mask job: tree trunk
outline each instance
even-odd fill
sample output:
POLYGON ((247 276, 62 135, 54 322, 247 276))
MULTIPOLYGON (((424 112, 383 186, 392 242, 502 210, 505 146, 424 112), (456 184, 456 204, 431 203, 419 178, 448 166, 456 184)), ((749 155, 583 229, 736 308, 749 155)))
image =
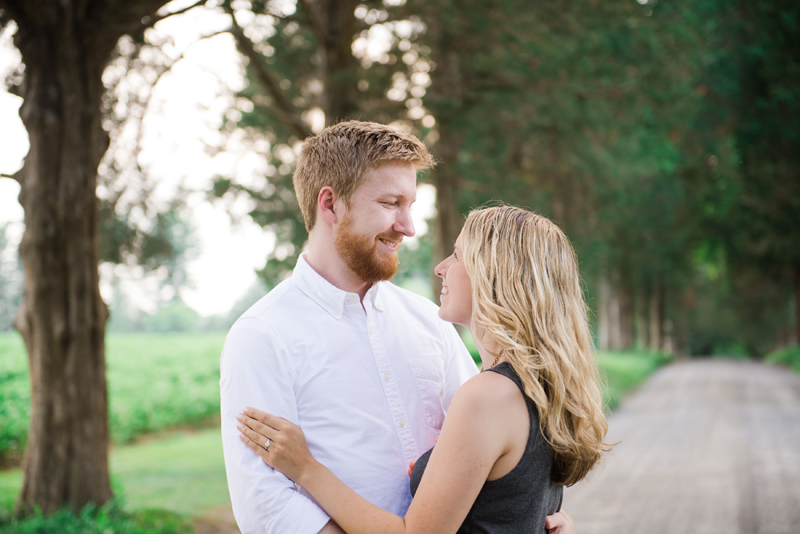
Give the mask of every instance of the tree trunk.
POLYGON ((619 348, 623 350, 628 350, 633 347, 634 333, 634 323, 633 294, 630 282, 630 278, 623 272, 617 281, 617 285, 619 296, 619 348))
POLYGON ((104 346, 104 329, 108 314, 98 288, 99 234, 96 171, 109 142, 101 124, 102 73, 119 37, 128 30, 142 28, 142 16, 154 15, 159 3, 151 1, 127 2, 124 7, 97 5, 89 10, 83 2, 19 2, 0 0, 0 6, 19 25, 14 40, 22 55, 26 73, 18 92, 24 100, 19 113, 30 138, 30 148, 23 167, 15 177, 21 183, 20 202, 24 208, 26 229, 19 249, 26 279, 23 301, 15 321, 28 350, 32 391, 31 423, 23 465, 24 480, 18 506, 24 512, 37 507, 47 514, 67 505, 76 510, 91 502, 101 504, 112 498, 107 461, 108 433, 104 346))
POLYGON ((794 314, 793 331, 790 336, 793 343, 800 344, 800 264, 792 266, 794 267, 793 278, 793 308, 794 314))
POLYGON ((634 324, 635 336, 635 340, 634 344, 637 349, 644 350, 649 346, 649 320, 648 316, 649 306, 649 302, 646 290, 640 288, 635 294, 634 305, 634 315, 635 319, 634 324))
POLYGON ((602 351, 607 351, 611 349, 610 317, 610 297, 611 289, 606 273, 601 273, 599 282, 598 305, 597 313, 598 321, 598 333, 599 349, 602 351))
MULTIPOLYGON (((432 173, 432 182, 437 191, 436 204, 437 209, 434 232, 434 266, 452 253, 454 244, 460 233, 463 221, 458 206, 458 194, 460 186, 460 179, 454 168, 462 143, 462 136, 456 124, 459 114, 463 112, 464 102, 458 46, 455 39, 439 21, 441 14, 436 9, 428 13, 429 25, 428 31, 432 38, 433 58, 437 67, 431 73, 432 78, 431 95, 428 106, 437 118, 439 139, 432 147, 432 151, 438 162, 432 173)), ((438 296, 441 292, 442 280, 432 273, 432 284, 433 294, 438 296)))
POLYGON ((649 339, 650 343, 649 347, 651 351, 658 351, 664 349, 663 336, 664 310, 664 289, 662 280, 658 277, 654 279, 651 293, 649 314, 650 328, 649 339))
POLYGON ((359 118, 353 97, 357 79, 355 75, 356 61, 352 52, 352 45, 356 24, 355 10, 357 2, 350 0, 330 0, 321 4, 325 16, 326 29, 323 44, 324 60, 323 73, 324 87, 323 102, 326 124, 330 125, 343 120, 359 118))

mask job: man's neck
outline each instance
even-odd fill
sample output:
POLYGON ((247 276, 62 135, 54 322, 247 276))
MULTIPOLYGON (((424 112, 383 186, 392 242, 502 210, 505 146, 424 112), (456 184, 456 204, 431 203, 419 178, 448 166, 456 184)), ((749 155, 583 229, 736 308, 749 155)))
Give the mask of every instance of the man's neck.
POLYGON ((362 302, 372 283, 365 282, 354 273, 343 261, 334 248, 328 249, 328 247, 316 246, 312 241, 309 245, 309 250, 304 254, 304 258, 311 268, 327 281, 336 287, 344 291, 358 294, 362 302))

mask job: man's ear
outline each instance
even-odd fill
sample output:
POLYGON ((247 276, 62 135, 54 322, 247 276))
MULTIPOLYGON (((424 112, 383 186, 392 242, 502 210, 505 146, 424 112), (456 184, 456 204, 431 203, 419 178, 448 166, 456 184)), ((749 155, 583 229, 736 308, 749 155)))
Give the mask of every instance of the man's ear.
POLYGON ((331 186, 325 186, 320 191, 318 195, 317 202, 318 215, 323 217, 332 225, 339 223, 342 215, 342 205, 338 196, 331 186))

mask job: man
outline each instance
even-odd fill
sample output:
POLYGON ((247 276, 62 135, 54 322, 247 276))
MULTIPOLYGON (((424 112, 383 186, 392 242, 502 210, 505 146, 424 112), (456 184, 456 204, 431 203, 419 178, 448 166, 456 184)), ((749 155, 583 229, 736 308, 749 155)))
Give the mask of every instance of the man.
POLYGON ((224 455, 234 513, 242 532, 310 534, 342 532, 301 488, 268 467, 240 441, 235 416, 249 405, 283 417, 302 426, 312 454, 354 490, 378 506, 402 516, 409 506, 408 465, 433 445, 455 390, 477 371, 453 327, 438 318, 435 304, 384 281, 397 273, 397 250, 404 237, 415 235, 409 209, 416 198, 416 172, 432 167, 433 161, 425 146, 415 137, 388 126, 352 121, 332 126, 303 145, 293 182, 309 235, 308 250, 299 260, 292 277, 277 286, 238 320, 227 337, 221 361, 221 402, 224 455))

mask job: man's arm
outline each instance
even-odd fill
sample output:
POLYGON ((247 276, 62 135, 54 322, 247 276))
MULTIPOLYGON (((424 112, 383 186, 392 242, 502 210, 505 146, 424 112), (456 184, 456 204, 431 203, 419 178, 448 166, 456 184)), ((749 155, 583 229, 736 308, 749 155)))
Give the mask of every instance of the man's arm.
POLYGON ((316 534, 326 528, 330 517, 282 474, 270 468, 240 440, 235 417, 248 405, 271 411, 294 422, 298 421, 291 369, 284 359, 287 355, 276 335, 259 319, 248 317, 238 320, 227 336, 221 360, 221 420, 223 448, 229 489, 235 517, 243 533, 281 534, 287 532, 302 534, 316 534))

